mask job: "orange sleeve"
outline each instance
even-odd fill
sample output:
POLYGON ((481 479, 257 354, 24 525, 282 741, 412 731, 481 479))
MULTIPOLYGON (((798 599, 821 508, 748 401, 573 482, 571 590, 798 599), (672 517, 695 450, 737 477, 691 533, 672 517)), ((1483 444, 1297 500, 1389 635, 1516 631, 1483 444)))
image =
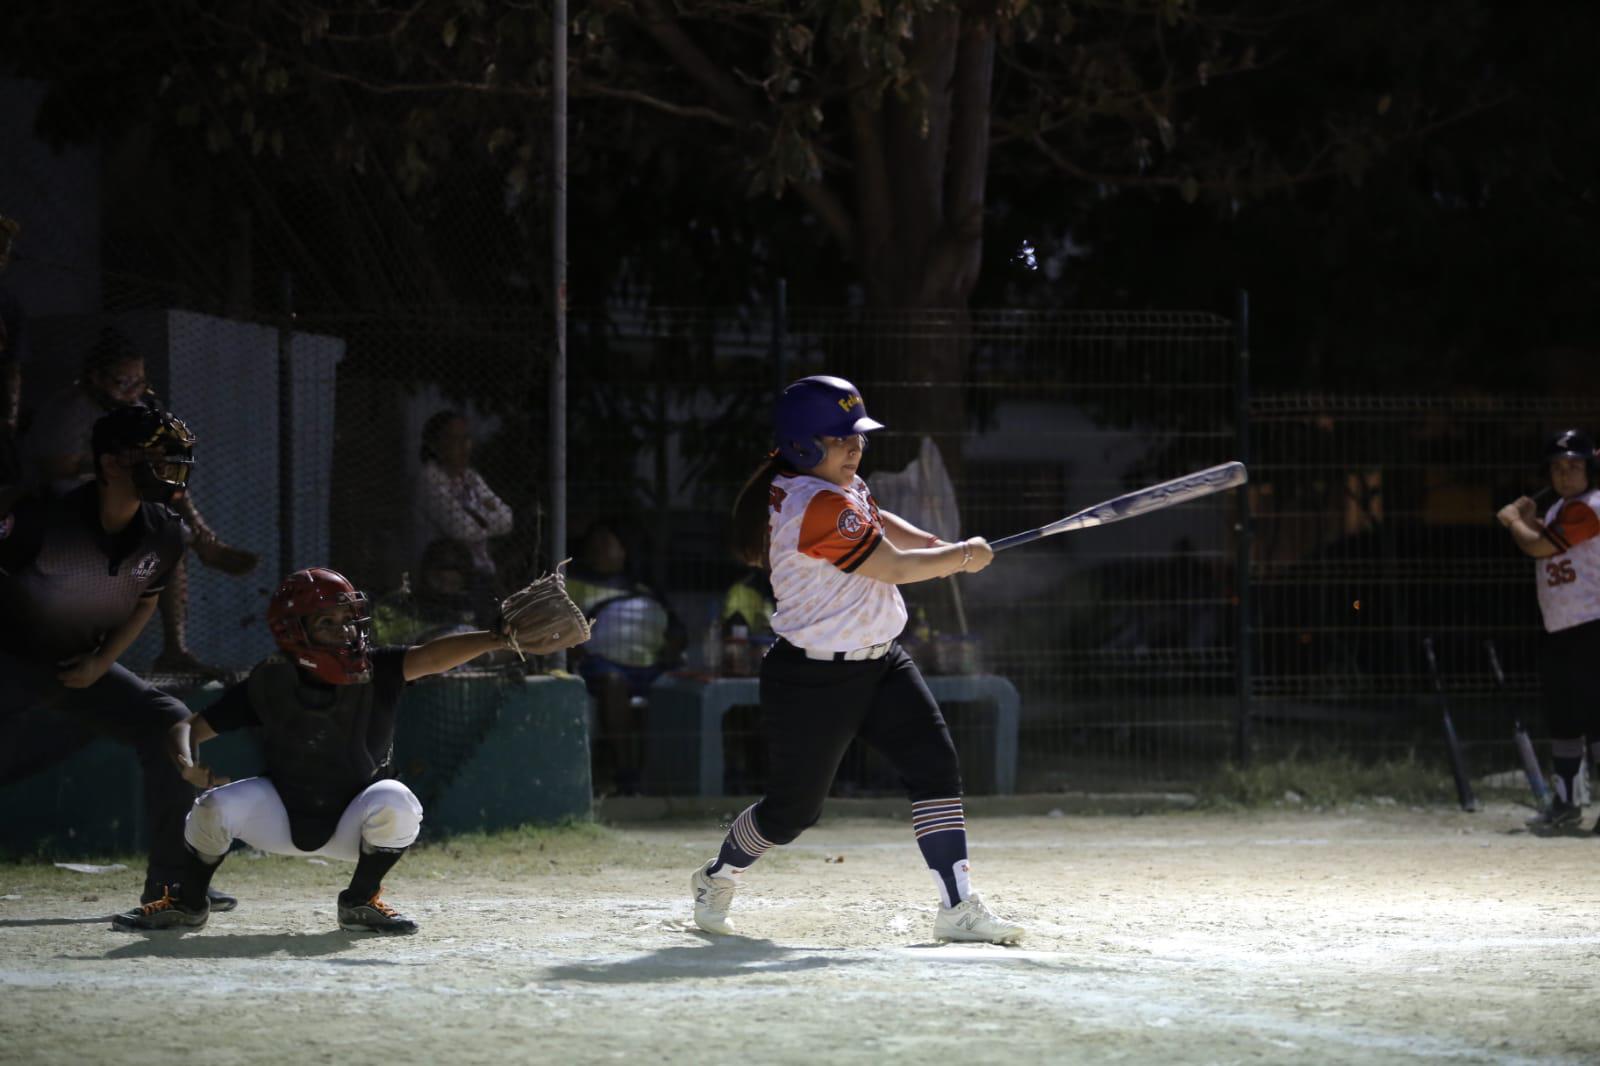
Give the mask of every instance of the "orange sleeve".
POLYGON ((807 506, 802 520, 797 547, 803 554, 829 562, 846 572, 852 572, 871 554, 883 537, 869 516, 863 515, 845 496, 829 491, 816 493, 807 506))
POLYGON ((1573 500, 1563 507, 1557 517, 1555 529, 1560 545, 1565 549, 1600 535, 1600 517, 1584 502, 1573 500))

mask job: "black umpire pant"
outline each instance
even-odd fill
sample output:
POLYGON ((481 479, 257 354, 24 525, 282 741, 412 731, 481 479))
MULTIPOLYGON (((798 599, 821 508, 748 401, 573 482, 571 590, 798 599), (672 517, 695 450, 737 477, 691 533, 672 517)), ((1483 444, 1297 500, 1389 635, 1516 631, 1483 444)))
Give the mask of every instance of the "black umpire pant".
POLYGON ((896 642, 881 659, 856 661, 815 661, 785 640, 778 640, 762 661, 760 680, 761 712, 768 753, 768 787, 753 815, 761 835, 776 844, 786 844, 816 822, 851 740, 858 737, 885 757, 897 771, 912 801, 961 796, 960 762, 942 713, 913 660, 896 642))
POLYGON ((183 840, 184 821, 196 795, 166 754, 165 737, 170 725, 189 716, 188 708, 180 700, 152 686, 122 666, 114 664, 100 680, 83 689, 70 689, 56 681, 55 670, 0 650, 0 787, 44 771, 82 749, 98 736, 105 736, 132 747, 141 767, 144 815, 151 845, 146 881, 165 885, 178 881, 188 855, 183 840))

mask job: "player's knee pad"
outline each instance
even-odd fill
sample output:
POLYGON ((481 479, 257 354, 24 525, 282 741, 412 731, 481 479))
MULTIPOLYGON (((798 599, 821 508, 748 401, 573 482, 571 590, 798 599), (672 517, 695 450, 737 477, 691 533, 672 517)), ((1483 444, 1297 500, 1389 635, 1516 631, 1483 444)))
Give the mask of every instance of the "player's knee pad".
POLYGON ((185 821, 184 838, 189 847, 204 860, 209 862, 227 854, 234 839, 228 824, 223 803, 219 801, 215 790, 202 794, 190 809, 185 821))
POLYGON ((377 782, 362 793, 367 810, 362 824, 361 837, 363 844, 382 850, 402 849, 411 845, 419 835, 423 812, 420 802, 411 790, 399 781, 389 780, 377 782))

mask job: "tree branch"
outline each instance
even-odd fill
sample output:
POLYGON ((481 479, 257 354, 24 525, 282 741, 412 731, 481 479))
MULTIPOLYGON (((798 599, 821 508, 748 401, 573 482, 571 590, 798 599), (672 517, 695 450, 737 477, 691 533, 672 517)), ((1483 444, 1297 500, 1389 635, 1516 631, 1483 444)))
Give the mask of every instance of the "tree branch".
MULTIPOLYGON (((740 84, 719 67, 687 34, 674 18, 665 11, 657 0, 639 0, 636 9, 640 14, 640 25, 674 61, 721 106, 721 110, 751 127, 761 125, 761 112, 740 84)), ((855 237, 854 226, 845 207, 825 186, 816 182, 797 182, 792 185, 797 194, 818 216, 844 249, 853 250, 855 237)))
POLYGON ((637 90, 615 88, 591 82, 585 81, 574 85, 577 94, 587 97, 599 97, 623 100, 682 118, 699 119, 729 128, 742 128, 747 124, 712 108, 674 103, 637 90))

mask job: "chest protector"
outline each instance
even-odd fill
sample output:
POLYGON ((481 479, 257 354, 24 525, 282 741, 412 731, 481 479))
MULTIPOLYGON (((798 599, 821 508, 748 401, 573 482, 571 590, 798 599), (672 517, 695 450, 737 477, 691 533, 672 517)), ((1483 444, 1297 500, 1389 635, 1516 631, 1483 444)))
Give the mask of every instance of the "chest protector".
POLYGON ((292 842, 302 851, 316 851, 331 838, 349 802, 374 781, 391 776, 396 705, 378 707, 372 683, 333 686, 319 691, 304 684, 294 663, 276 655, 254 668, 247 683, 250 703, 261 722, 262 744, 268 773, 289 815, 292 842), (331 696, 331 701, 320 707, 318 697, 331 696))

